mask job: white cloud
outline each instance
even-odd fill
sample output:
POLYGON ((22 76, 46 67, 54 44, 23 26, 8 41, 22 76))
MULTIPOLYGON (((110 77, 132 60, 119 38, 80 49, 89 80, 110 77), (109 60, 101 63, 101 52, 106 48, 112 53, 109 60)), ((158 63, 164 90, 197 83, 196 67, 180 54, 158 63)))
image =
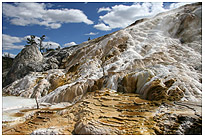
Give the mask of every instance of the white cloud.
POLYGON ((106 7, 102 7, 98 9, 98 13, 102 12, 103 11, 110 11, 112 10, 108 7, 104 8, 106 7))
POLYGON ((5 55, 8 55, 8 53, 11 58, 15 58, 16 55, 8 52, 3 52, 2 56, 3 55, 5 58, 5 55))
POLYGON ((174 3, 170 4, 169 8, 170 6, 170 9, 174 9, 187 4, 190 4, 192 2, 180 2, 178 3, 174 3))
POLYGON ((3 40, 2 44, 3 50, 7 50, 20 49, 24 48, 24 46, 22 45, 18 45, 15 43, 21 43, 24 39, 20 37, 16 37, 4 34, 2 34, 2 40, 3 40))
POLYGON ((27 3, 22 3, 24 2, 20 3, 15 3, 13 4, 3 3, 3 15, 7 17, 9 17, 11 23, 15 25, 23 26, 32 25, 34 24, 41 25, 54 29, 60 28, 63 23, 80 23, 82 22, 88 24, 93 24, 93 21, 89 20, 85 14, 81 10, 77 9, 66 9, 68 8, 60 9, 47 9, 49 8, 53 5, 49 4, 41 3, 31 3, 33 2, 27 3))
POLYGON ((94 29, 95 28, 102 31, 109 31, 113 29, 109 26, 107 26, 103 23, 98 23, 100 24, 94 25, 94 29))
POLYGON ((149 17, 155 15, 160 12, 166 11, 167 10, 163 9, 163 3, 159 2, 155 3, 144 3, 142 4, 136 3, 130 6, 124 5, 116 5, 110 8, 112 9, 105 15, 99 17, 99 21, 104 22, 102 23, 94 26, 94 28, 101 30, 106 30, 104 31, 110 30, 116 28, 123 28, 129 25, 135 21, 139 19, 149 17), (108 24, 108 26, 104 25, 107 24, 108 24), (103 24, 104 23, 106 24, 103 24))
POLYGON ((55 5, 51 3, 47 3, 46 6, 49 8, 54 7, 52 6, 56 6, 55 5))
POLYGON ((87 17, 81 10, 75 9, 54 9, 56 10, 52 9, 50 9, 46 11, 46 16, 43 18, 47 19, 47 21, 51 20, 55 21, 59 22, 58 21, 66 23, 78 23, 83 22, 87 24, 93 24, 93 22, 92 21, 87 19, 87 17))
POLYGON ((98 33, 99 32, 93 33, 95 32, 91 32, 87 34, 84 35, 97 35, 98 33))
POLYGON ((70 42, 65 44, 64 43, 64 47, 69 47, 74 45, 78 45, 74 42, 70 42))
POLYGON ((59 47, 61 45, 55 42, 49 41, 46 42, 42 42, 43 47, 46 48, 51 49, 55 49, 59 47))
POLYGON ((109 7, 107 8, 101 7, 103 8, 99 8, 98 12, 104 11, 108 11, 107 12, 105 15, 101 16, 99 16, 99 23, 96 25, 93 27, 99 30, 106 31, 111 30, 115 28, 122 28, 126 27, 134 22, 139 19, 151 17, 159 13, 167 11, 171 9, 176 8, 185 4, 189 4, 187 3, 175 3, 170 5, 169 9, 165 9, 163 6, 163 2, 145 2, 141 4, 139 3, 134 3, 134 4, 129 6, 125 5, 118 5, 112 6, 110 9, 109 7))

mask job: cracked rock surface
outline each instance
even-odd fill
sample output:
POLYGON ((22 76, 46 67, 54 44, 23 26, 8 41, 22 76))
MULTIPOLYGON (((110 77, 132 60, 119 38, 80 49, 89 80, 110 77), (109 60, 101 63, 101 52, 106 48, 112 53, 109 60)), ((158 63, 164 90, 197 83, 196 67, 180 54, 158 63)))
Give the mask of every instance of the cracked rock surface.
MULTIPOLYGON (((23 123, 8 127, 3 127, 3 134, 35 134, 39 135, 43 134, 47 134, 51 135, 60 134, 101 135, 111 134, 130 135, 138 135, 142 134, 144 135, 167 134, 202 134, 202 119, 201 112, 195 112, 197 111, 201 111, 201 105, 193 104, 189 104, 181 102, 174 103, 170 102, 160 101, 151 101, 145 100, 140 98, 138 94, 130 93, 122 94, 124 93, 113 92, 113 91, 104 89, 100 91, 86 93, 82 99, 74 105, 63 108, 44 108, 40 110, 36 110, 34 115, 33 115, 23 123)), ((26 112, 23 109, 22 112, 26 112)))

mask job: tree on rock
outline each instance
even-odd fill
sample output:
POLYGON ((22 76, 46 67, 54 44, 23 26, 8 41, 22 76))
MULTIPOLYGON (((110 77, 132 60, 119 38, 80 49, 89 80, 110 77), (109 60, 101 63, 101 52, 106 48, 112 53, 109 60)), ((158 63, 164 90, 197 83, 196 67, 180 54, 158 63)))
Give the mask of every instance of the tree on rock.
MULTIPOLYGON (((27 38, 27 43, 30 44, 25 46, 27 46, 35 44, 37 45, 37 43, 35 39, 37 37, 34 35, 30 35, 30 38, 27 38)), ((38 43, 38 45, 40 52, 44 51, 44 48, 42 43, 45 38, 45 35, 43 35, 37 40, 41 43, 38 43)))
POLYGON ((44 49, 42 43, 42 42, 45 38, 45 35, 43 35, 39 38, 41 39, 37 39, 41 42, 39 44, 40 52, 44 49))
POLYGON ((30 35, 30 38, 27 38, 27 43, 30 45, 37 44, 35 40, 35 36, 34 35, 30 35))
POLYGON ((37 107, 37 109, 39 109, 38 96, 36 93, 35 99, 37 107))

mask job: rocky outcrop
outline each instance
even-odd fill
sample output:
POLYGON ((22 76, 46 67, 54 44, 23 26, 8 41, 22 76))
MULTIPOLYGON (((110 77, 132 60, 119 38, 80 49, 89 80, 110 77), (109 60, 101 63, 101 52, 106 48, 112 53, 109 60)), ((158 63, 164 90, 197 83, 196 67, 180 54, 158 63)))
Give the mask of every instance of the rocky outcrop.
POLYGON ((33 71, 43 71, 40 69, 35 67, 36 63, 41 62, 42 62, 43 58, 42 54, 41 53, 38 49, 36 45, 34 43, 33 45, 25 47, 15 58, 13 62, 13 64, 10 70, 7 75, 4 84, 3 82, 3 86, 5 86, 13 82, 18 79, 22 78, 30 72, 33 71), (33 67, 34 67, 32 71, 32 69, 29 69, 33 67))
POLYGON ((73 50, 64 48, 64 49, 53 51, 47 52, 49 53, 44 53, 44 55, 41 53, 35 44, 34 44, 30 46, 26 46, 16 57, 10 70, 9 71, 8 75, 5 77, 5 81, 3 83, 3 87, 4 87, 17 80, 22 78, 28 74, 32 72, 40 72, 47 71, 51 69, 57 69, 62 68, 61 65, 63 62, 64 57, 66 57, 71 53, 68 53, 72 51, 73 50))

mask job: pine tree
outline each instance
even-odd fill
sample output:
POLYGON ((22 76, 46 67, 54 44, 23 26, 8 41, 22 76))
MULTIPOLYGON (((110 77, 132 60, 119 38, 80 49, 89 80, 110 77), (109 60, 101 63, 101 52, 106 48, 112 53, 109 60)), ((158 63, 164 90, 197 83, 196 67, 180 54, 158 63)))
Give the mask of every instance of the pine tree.
POLYGON ((37 39, 41 42, 39 44, 40 52, 44 49, 42 43, 42 42, 45 38, 45 35, 43 35, 39 38, 41 39, 37 39))
POLYGON ((35 40, 35 36, 34 35, 30 35, 30 38, 27 38, 27 43, 30 45, 37 44, 35 40))

